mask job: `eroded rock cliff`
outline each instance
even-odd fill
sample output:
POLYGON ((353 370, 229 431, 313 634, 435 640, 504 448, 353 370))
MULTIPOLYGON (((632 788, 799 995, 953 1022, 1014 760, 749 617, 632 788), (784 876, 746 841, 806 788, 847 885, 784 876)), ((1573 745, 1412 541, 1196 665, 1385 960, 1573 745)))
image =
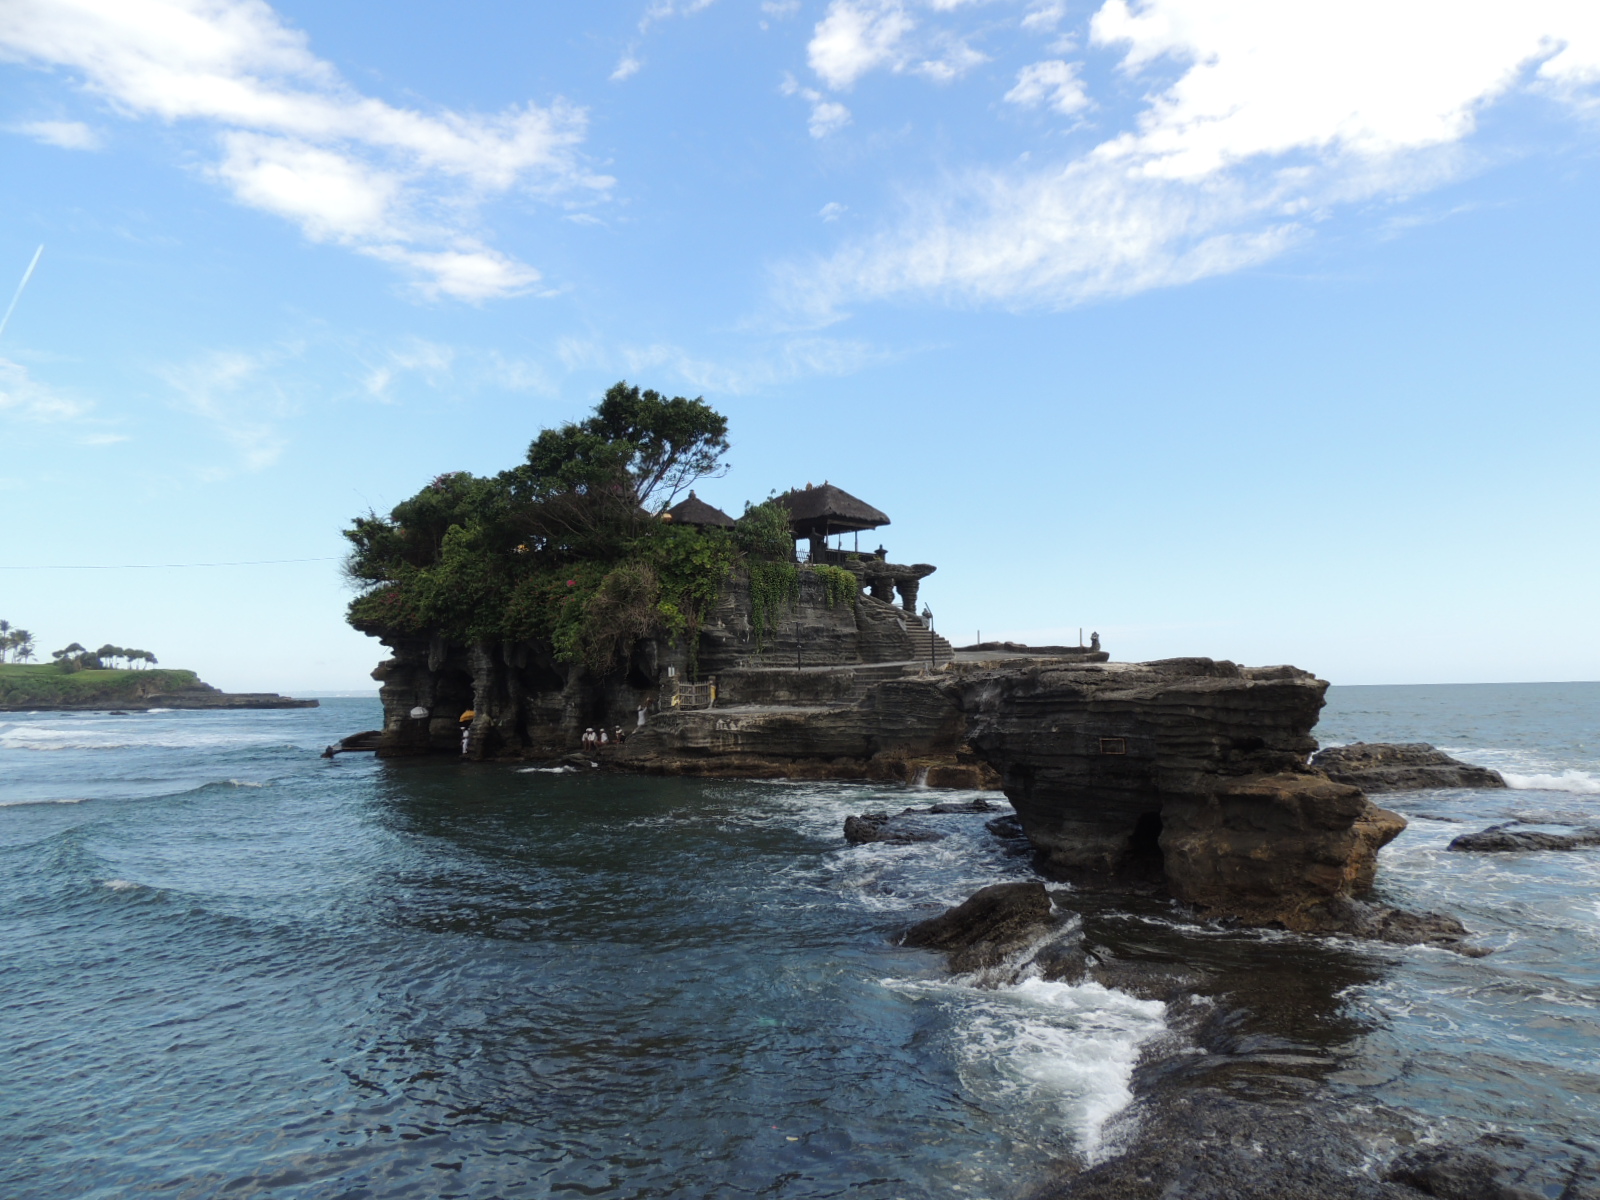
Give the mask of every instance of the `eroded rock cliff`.
POLYGON ((1403 818, 1374 806, 1357 787, 1334 782, 1307 764, 1317 744, 1311 735, 1328 684, 1294 667, 1243 668, 1229 662, 1195 658, 1136 664, 1067 665, 981 674, 965 681, 963 699, 972 750, 1002 773, 1004 788, 1027 834, 1053 872, 1079 884, 1121 886, 1160 879, 1175 897, 1214 912, 1304 930, 1337 926, 1337 904, 1370 888, 1378 850, 1405 827, 1403 818))

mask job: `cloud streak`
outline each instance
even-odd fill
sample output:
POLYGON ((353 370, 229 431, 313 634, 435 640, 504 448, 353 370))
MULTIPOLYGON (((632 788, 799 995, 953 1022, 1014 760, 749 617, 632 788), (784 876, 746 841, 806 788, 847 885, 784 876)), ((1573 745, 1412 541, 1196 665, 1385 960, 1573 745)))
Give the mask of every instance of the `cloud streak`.
MULTIPOLYGON (((289 220, 314 241, 338 244, 407 270, 425 293, 476 302, 528 290, 539 278, 536 270, 486 245, 476 230, 475 212, 485 200, 517 190, 537 194, 604 191, 612 181, 585 170, 576 152, 585 132, 585 112, 562 102, 518 105, 493 115, 407 109, 358 93, 262 0, 9 0, 0 29, 0 59, 74 71, 87 91, 127 118, 200 123, 214 129, 221 152, 209 171, 241 203, 289 220)), ((55 124, 56 145, 82 136, 58 123, 36 123, 30 137, 55 124)))
MULTIPOLYGON (((1470 144, 1484 109, 1520 91, 1593 113, 1600 76, 1600 10, 1585 0, 1547 0, 1481 5, 1472 13, 1444 0, 1419 0, 1399 6, 1377 0, 1323 0, 1287 5, 1271 0, 1105 0, 1082 30, 1090 50, 1082 61, 1056 59, 1024 67, 1001 100, 1063 117, 1098 108, 1086 77, 1148 88, 1135 112, 1097 144, 1051 161, 967 170, 911 199, 891 227, 779 273, 787 302, 823 321, 848 303, 909 296, 1015 307, 1057 307, 1188 282, 1262 263, 1309 237, 1317 221, 1352 203, 1409 196, 1459 177, 1477 157, 1470 144)), ((830 87, 851 86, 870 70, 904 70, 906 30, 887 19, 907 9, 888 0, 834 0, 811 42, 811 65, 830 87)), ((1019 34, 1055 28, 1064 10, 1037 4, 1019 34)))

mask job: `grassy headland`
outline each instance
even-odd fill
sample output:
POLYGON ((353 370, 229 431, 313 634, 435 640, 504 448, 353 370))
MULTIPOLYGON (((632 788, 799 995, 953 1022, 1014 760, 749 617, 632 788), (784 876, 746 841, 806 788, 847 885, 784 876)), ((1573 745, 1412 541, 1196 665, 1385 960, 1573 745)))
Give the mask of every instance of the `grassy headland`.
POLYGON ((141 703, 146 697, 173 693, 202 686, 194 671, 177 669, 89 669, 66 673, 54 664, 0 664, 0 707, 85 707, 103 705, 110 707, 141 703))

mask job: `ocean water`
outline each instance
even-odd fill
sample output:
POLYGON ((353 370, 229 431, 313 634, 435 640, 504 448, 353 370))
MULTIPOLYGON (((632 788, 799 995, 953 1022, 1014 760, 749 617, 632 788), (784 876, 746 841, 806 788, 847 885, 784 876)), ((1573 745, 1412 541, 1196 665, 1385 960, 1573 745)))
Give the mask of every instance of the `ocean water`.
POLYGON ((959 797, 895 787, 657 780, 490 765, 316 757, 326 743, 379 722, 375 700, 329 699, 321 709, 230 713, 0 714, 0 1196, 33 1197, 1023 1197, 1057 1174, 1114 1152, 1143 1075, 1248 1066, 1226 1086, 1322 1093, 1343 1105, 1401 1114, 1403 1139, 1468 1138, 1499 1128, 1600 1159, 1600 851, 1499 856, 1445 854, 1457 832, 1512 818, 1548 828, 1600 819, 1600 684, 1470 688, 1334 688, 1320 734, 1325 741, 1428 740, 1508 773, 1514 791, 1412 793, 1384 799, 1413 822, 1382 857, 1381 891, 1394 904, 1457 913, 1495 953, 1475 960, 1441 951, 1196 926, 1166 905, 1090 905, 1070 919, 1102 952, 1205 964, 1214 982, 1196 1003, 1225 1012, 1238 1037, 1230 1055, 1186 1045, 1184 1013, 1115 987, 1025 980, 997 989, 946 976, 940 956, 895 946, 897 932, 989 883, 1031 874, 974 816, 942 817, 948 840, 905 847, 847 846, 839 831, 845 815, 959 797))

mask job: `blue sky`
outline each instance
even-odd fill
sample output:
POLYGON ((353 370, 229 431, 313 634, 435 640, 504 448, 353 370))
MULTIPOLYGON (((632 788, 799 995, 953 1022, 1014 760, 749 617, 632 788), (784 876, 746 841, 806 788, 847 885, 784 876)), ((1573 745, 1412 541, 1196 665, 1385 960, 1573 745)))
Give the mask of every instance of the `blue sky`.
POLYGON ((368 507, 384 511, 441 471, 508 467, 540 427, 581 416, 616 379, 705 398, 731 417, 733 470, 701 494, 731 511, 776 489, 829 479, 892 515, 880 537, 896 559, 938 563, 923 592, 947 634, 1055 641, 1096 629, 1119 659, 1199 654, 1307 667, 1339 683, 1600 679, 1596 485, 1600 291, 1600 9, 1574 0, 1483 4, 1160 0, 669 0, 574 4, 257 3, 245 0, 3 0, 0 10, 0 302, 46 247, 0 341, 0 502, 6 517, 0 613, 51 649, 72 640, 142 646, 229 689, 361 689, 382 648, 343 626, 339 528, 368 507), (98 571, 22 567, 297 560, 268 566, 98 571))

